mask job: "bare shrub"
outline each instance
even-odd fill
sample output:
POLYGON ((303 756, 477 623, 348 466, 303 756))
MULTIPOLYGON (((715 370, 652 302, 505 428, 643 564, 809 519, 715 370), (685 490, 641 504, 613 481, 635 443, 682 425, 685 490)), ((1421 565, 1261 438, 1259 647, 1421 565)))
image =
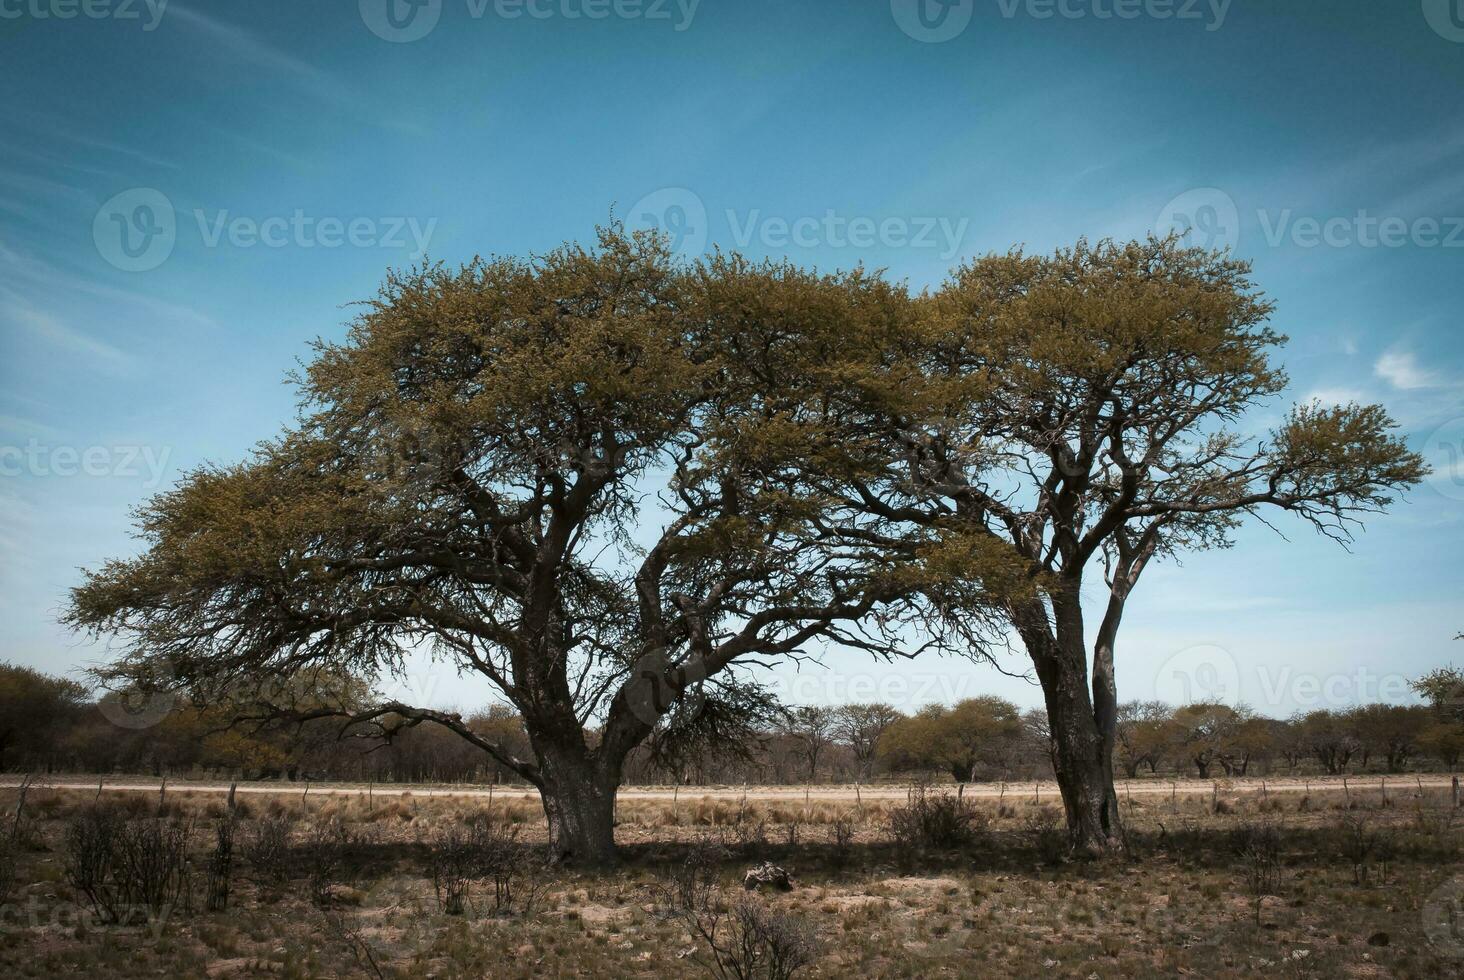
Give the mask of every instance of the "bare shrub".
POLYGON ((1281 876, 1280 835, 1276 827, 1268 823, 1244 824, 1235 834, 1236 845, 1244 868, 1246 888, 1253 900, 1257 927, 1261 924, 1262 901, 1265 895, 1273 895, 1279 892, 1281 876))
POLYGON ((305 870, 311 900, 320 908, 330 904, 338 887, 343 884, 348 870, 347 851, 357 840, 337 816, 313 822, 307 830, 301 843, 294 851, 295 859, 305 870))
POLYGON ((1021 823, 1020 838, 1030 847, 1047 863, 1058 863, 1067 853, 1067 836, 1060 816, 1054 808, 1044 806, 1030 811, 1023 816, 1021 823))
POLYGON ((906 805, 892 807, 887 817, 890 834, 898 845, 914 847, 954 848, 968 845, 986 835, 990 817, 973 804, 947 792, 934 792, 919 784, 908 791, 906 805))
POLYGON ((17 875, 17 868, 19 853, 19 848, 14 837, 6 834, 0 834, 0 905, 7 903, 14 888, 17 875))
POLYGON ((719 866, 731 857, 731 852, 719 836, 703 833, 692 841, 683 860, 673 871, 668 880, 657 886, 655 908, 661 918, 670 918, 685 915, 706 907, 710 902, 715 891, 719 866))
POLYGON ((209 857, 206 867, 206 908, 210 911, 224 911, 228 906, 232 879, 235 823, 231 815, 218 821, 216 825, 215 846, 209 857))
POLYGON ((851 856, 854 837, 854 823, 846 817, 841 816, 829 825, 829 838, 832 846, 831 855, 835 864, 842 867, 847 864, 851 856))
POLYGON ((191 883, 187 854, 190 825, 161 817, 126 819, 121 809, 100 805, 84 808, 69 824, 66 831, 64 872, 67 880, 104 923, 119 923, 140 912, 162 913, 174 909, 187 909, 191 903, 191 883))
POLYGON ((543 885, 533 871, 531 853, 518 839, 520 827, 476 814, 464 827, 447 827, 428 843, 428 868, 440 909, 449 915, 460 915, 472 907, 472 893, 475 886, 481 886, 489 913, 502 915, 531 913, 543 885))
POLYGON ((436 838, 428 842, 427 861, 435 895, 441 910, 449 915, 462 915, 466 908, 470 884, 478 873, 476 858, 472 845, 470 830, 452 826, 442 831, 436 838))
POLYGON ((1372 825, 1368 815, 1361 811, 1349 811, 1343 816, 1339 827, 1341 839, 1341 850, 1344 857, 1352 864, 1354 884, 1365 884, 1368 879, 1368 864, 1381 840, 1381 835, 1372 825))
POLYGON ((816 933, 806 921, 770 907, 758 899, 743 896, 727 905, 718 900, 710 900, 684 914, 684 919, 694 934, 707 944, 707 955, 698 954, 697 962, 721 980, 786 980, 813 962, 817 955, 816 933))
POLYGON ((282 885, 289 877, 293 869, 291 838, 296 819, 287 812, 276 811, 267 813, 253 823, 243 840, 242 855, 259 882, 277 886, 282 885))
POLYGON ((767 845, 767 823, 765 819, 759 818, 758 820, 744 822, 739 820, 736 826, 736 837, 739 848, 745 851, 763 851, 767 845))

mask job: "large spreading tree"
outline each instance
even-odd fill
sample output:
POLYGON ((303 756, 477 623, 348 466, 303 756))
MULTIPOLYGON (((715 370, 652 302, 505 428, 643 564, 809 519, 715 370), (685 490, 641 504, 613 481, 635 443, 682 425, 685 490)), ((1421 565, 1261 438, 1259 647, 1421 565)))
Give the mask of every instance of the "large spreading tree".
POLYGON ((1168 239, 990 256, 958 268, 938 290, 917 297, 864 270, 832 275, 723 255, 689 269, 674 265, 661 241, 608 230, 594 250, 570 246, 535 261, 498 260, 394 275, 340 344, 322 344, 304 375, 301 419, 242 466, 200 469, 140 510, 141 556, 105 565, 74 592, 70 623, 128 641, 115 675, 178 684, 200 699, 258 678, 331 670, 369 676, 400 668, 409 649, 424 648, 492 681, 522 716, 532 757, 513 752, 447 711, 394 701, 296 711, 388 735, 403 725, 441 724, 540 788, 556 854, 597 862, 613 856, 613 803, 627 753, 655 731, 681 728, 687 697, 706 703, 738 669, 832 641, 885 654, 958 644, 977 657, 1009 633, 1024 645, 1044 693, 1057 773, 1074 847, 1103 851, 1122 835, 1112 773, 1118 701, 1113 670, 1120 622, 1131 592, 1152 562, 1192 549, 1226 546, 1245 516, 1283 510, 1340 539, 1424 473, 1379 406, 1297 406, 1267 435, 1250 431, 1250 414, 1274 402, 1287 380, 1269 358, 1282 343, 1245 264, 1168 239), (1104 599, 1090 630, 1081 597, 1100 572, 1104 599))
MULTIPOLYGON (((1101 851, 1121 842, 1121 822, 1112 780, 1118 701, 1114 666, 1124 609, 1143 572, 1155 562, 1190 550, 1228 546, 1243 520, 1267 510, 1287 513, 1344 542, 1363 516, 1380 511, 1426 472, 1378 405, 1297 405, 1269 432, 1255 431, 1254 414, 1271 406, 1288 381, 1270 358, 1286 339, 1268 326, 1272 305, 1253 287, 1247 264, 1170 239, 1079 245, 1045 257, 1015 252, 987 256, 957 268, 941 287, 894 311, 877 280, 847 304, 856 311, 830 332, 816 319, 810 331, 766 306, 758 314, 765 341, 742 351, 791 429, 805 442, 803 478, 849 522, 845 532, 892 544, 933 529, 982 559, 984 585, 964 595, 948 589, 940 612, 950 617, 1000 615, 1028 653, 1045 698, 1056 768, 1072 842, 1078 850, 1101 851), (1082 597, 1100 580, 1096 623, 1087 616, 1082 597)), ((757 278, 768 272, 729 260, 724 276, 757 278)))
MULTIPOLYGON (((825 639, 885 651, 900 614, 890 602, 920 590, 921 554, 842 534, 824 519, 828 501, 790 491, 786 473, 762 462, 770 419, 725 352, 734 349, 744 287, 673 263, 663 241, 610 228, 592 249, 569 245, 539 259, 476 261, 460 269, 431 266, 391 276, 339 343, 322 343, 301 377, 300 419, 241 465, 200 468, 138 510, 141 555, 107 563, 74 591, 67 619, 73 626, 122 641, 109 679, 181 688, 201 704, 237 696, 242 686, 279 691, 289 686, 259 682, 338 672, 369 678, 402 669, 412 651, 423 651, 490 680, 521 716, 532 751, 527 756, 440 707, 401 702, 265 705, 287 721, 339 717, 344 730, 387 737, 404 726, 434 723, 459 735, 540 789, 556 856, 591 863, 613 858, 613 804, 627 754, 660 726, 696 724, 665 717, 690 697, 710 712, 723 679, 738 691, 738 667, 801 654, 825 639)), ((812 298, 795 309, 803 330, 841 308, 812 298)), ((817 295, 828 297, 845 288, 830 280, 817 295)))

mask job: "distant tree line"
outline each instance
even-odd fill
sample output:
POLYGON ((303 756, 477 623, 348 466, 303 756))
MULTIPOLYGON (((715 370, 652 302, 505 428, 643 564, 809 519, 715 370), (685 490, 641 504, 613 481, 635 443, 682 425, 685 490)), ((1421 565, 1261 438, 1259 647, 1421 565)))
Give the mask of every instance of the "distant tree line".
MULTIPOLYGON (((82 684, 24 667, 0 664, 0 771, 212 776, 217 778, 372 780, 379 782, 502 783, 519 777, 441 725, 404 725, 383 742, 374 728, 369 738, 332 718, 291 725, 240 723, 231 707, 177 702, 154 724, 133 728, 114 723, 82 684)), ((652 739, 633 752, 626 766, 627 782, 645 784, 798 784, 934 777, 964 783, 1053 777, 1047 715, 987 694, 949 705, 931 705, 909 714, 882 703, 787 708, 767 701, 738 724, 723 723, 706 734, 668 732, 673 747, 652 739)), ((1201 702, 1177 707, 1155 701, 1130 701, 1119 707, 1117 760, 1126 778, 1185 776, 1207 778, 1284 774, 1393 773, 1457 769, 1464 752, 1464 670, 1441 667, 1413 683, 1424 704, 1377 704, 1306 711, 1285 719, 1269 718, 1243 706, 1201 702)), ((507 706, 495 705, 462 719, 467 728, 508 745, 528 746, 521 719, 507 706)))

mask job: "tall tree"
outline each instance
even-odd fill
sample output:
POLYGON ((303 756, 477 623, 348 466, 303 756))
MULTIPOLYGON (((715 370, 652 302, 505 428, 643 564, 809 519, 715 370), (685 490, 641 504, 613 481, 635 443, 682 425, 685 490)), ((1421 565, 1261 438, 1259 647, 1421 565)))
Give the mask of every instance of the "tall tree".
POLYGON ((812 782, 816 779, 818 763, 824 752, 833 740, 836 726, 836 716, 833 709, 825 706, 797 706, 787 713, 786 732, 800 742, 807 767, 807 781, 812 782))
POLYGON ((762 374, 780 384, 787 418, 801 421, 810 439, 836 430, 838 438, 805 469, 812 486, 873 522, 866 529, 891 541, 914 529, 943 528, 991 567, 977 593, 948 592, 943 611, 957 617, 969 598, 984 615, 996 609, 1021 638, 1042 686, 1054 744, 1054 762, 1074 848, 1102 852, 1122 840, 1113 764, 1118 702, 1114 667, 1123 612, 1142 574, 1152 563, 1190 550, 1228 546, 1243 519, 1269 508, 1296 516, 1330 537, 1345 541, 1362 516, 1380 511, 1426 472, 1378 405, 1297 405, 1269 435, 1252 436, 1248 413, 1271 404, 1288 380, 1269 359, 1285 340, 1266 324, 1273 309, 1251 282, 1247 264, 1167 238, 1125 243, 1082 243, 1049 256, 991 255, 960 266, 937 291, 917 299, 911 312, 883 310, 873 288, 835 334, 783 331, 774 345, 751 352, 762 374), (1105 602, 1091 630, 1081 600, 1091 577, 1101 574, 1105 602))
MULTIPOLYGON (((688 690, 732 666, 794 655, 822 637, 870 649, 889 648, 859 625, 870 612, 913 586, 920 555, 842 535, 822 519, 823 501, 787 493, 779 475, 759 463, 767 420, 754 403, 757 386, 721 356, 740 341, 714 331, 739 324, 730 311, 753 301, 742 286, 675 266, 663 240, 610 228, 593 249, 570 245, 535 260, 477 260, 456 271, 436 265, 392 275, 339 343, 322 342, 304 373, 299 423, 241 465, 200 468, 138 511, 142 555, 108 563, 74 590, 68 620, 75 627, 131 641, 113 676, 162 678, 205 702, 240 677, 287 676, 334 668, 366 677, 403 668, 409 648, 423 648, 491 681, 520 716, 532 750, 528 757, 455 713, 400 701, 295 710, 296 720, 329 716, 388 735, 424 723, 449 729, 540 789, 555 855, 595 864, 614 858, 612 809, 626 756, 688 690)), ((801 314, 813 321, 832 313, 809 305, 801 314)))
POLYGON ((834 737, 849 748, 853 756, 861 778, 867 780, 872 776, 880 738, 896 722, 903 717, 899 711, 890 705, 876 702, 847 704, 834 709, 834 737))

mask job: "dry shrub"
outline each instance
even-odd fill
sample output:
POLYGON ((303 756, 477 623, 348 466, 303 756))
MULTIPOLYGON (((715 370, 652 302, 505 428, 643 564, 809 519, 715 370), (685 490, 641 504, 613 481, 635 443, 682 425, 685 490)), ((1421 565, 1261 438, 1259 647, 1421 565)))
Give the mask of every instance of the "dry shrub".
POLYGON ((265 815, 253 822, 249 832, 244 837, 242 854, 259 883, 281 886, 289 877, 293 869, 291 837, 295 824, 295 818, 289 811, 269 809, 265 815))
POLYGON ((831 847, 831 855, 835 864, 841 867, 847 864, 851 856, 854 837, 854 826, 851 820, 846 817, 842 817, 829 825, 829 836, 831 847))
POLYGON ((531 914, 543 886, 542 881, 534 872, 531 850, 518 841, 519 828, 515 825, 495 820, 485 814, 476 814, 465 826, 451 825, 442 829, 427 843, 429 872, 440 909, 450 915, 460 915, 472 907, 472 895, 476 886, 484 895, 487 911, 494 915, 531 914))
POLYGON ((719 866, 731 858, 731 852, 720 835, 701 833, 691 842, 683 860, 672 872, 668 880, 659 884, 656 889, 655 910, 661 918, 672 918, 691 914, 709 904, 715 889, 719 866))
POLYGON ((1023 818, 1020 834, 1023 841, 1037 853, 1043 861, 1052 864, 1060 862, 1067 852, 1068 841, 1062 818, 1056 808, 1044 806, 1029 811, 1023 818))
POLYGON ((338 887, 344 883, 350 872, 349 852, 363 841, 360 837, 353 834, 339 818, 330 818, 312 822, 299 846, 293 850, 293 863, 304 868, 312 901, 321 908, 330 904, 338 887))
POLYGON ((1278 894, 1281 879, 1280 834, 1274 825, 1267 823, 1246 823, 1234 833, 1234 843, 1244 866, 1246 887, 1253 900, 1257 926, 1261 923, 1262 900, 1264 896, 1278 894))
POLYGON ((228 906, 232 880, 235 824, 233 816, 226 816, 216 824, 215 847, 209 856, 206 868, 206 908, 210 911, 225 911, 228 906))
POLYGON ((698 950, 697 961, 713 975, 724 980, 750 980, 756 978, 787 980, 817 958, 817 941, 815 931, 805 920, 772 908, 758 899, 744 896, 727 905, 714 899, 683 915, 688 927, 708 946, 705 956, 698 950))
POLYGON ((990 817, 973 803, 947 792, 930 791, 927 787, 920 785, 909 789, 906 804, 892 808, 887 817, 889 830, 896 843, 908 847, 956 848, 969 845, 987 835, 990 817))
POLYGON ((8 902, 16 881, 19 852, 18 844, 15 837, 9 834, 0 834, 0 907, 8 902))
POLYGON ((158 914, 174 909, 187 909, 191 903, 191 881, 186 849, 191 825, 162 817, 128 819, 123 810, 106 804, 87 807, 68 823, 65 838, 65 877, 103 922, 118 924, 143 911, 158 914))

